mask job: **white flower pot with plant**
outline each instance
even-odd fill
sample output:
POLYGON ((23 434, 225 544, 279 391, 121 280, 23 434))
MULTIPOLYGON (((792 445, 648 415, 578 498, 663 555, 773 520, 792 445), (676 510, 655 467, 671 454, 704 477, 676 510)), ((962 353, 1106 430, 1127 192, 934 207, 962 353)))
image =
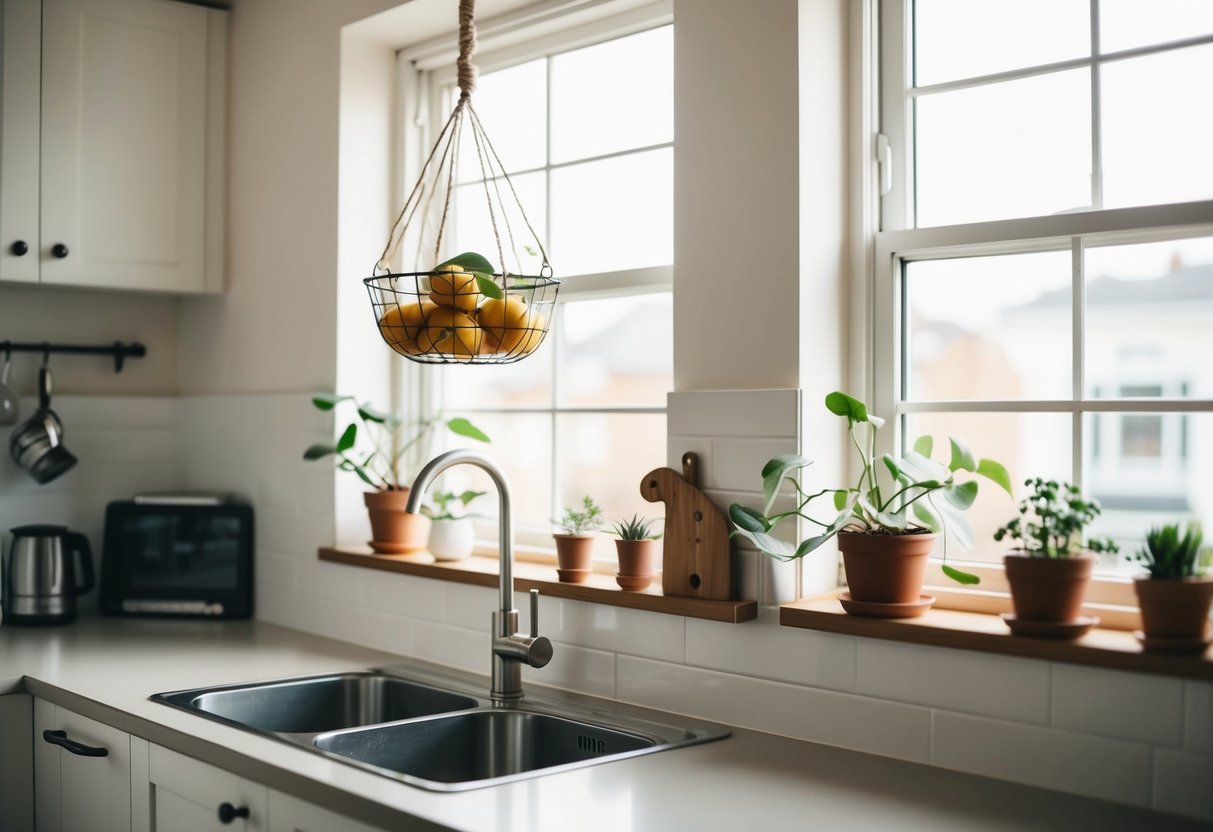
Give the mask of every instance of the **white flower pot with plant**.
MULTIPOLYGON (((368 404, 355 404, 358 421, 349 423, 336 442, 312 444, 303 454, 304 460, 317 460, 334 456, 338 470, 351 472, 374 490, 364 493, 372 531, 371 549, 380 554, 402 554, 424 551, 430 522, 419 515, 407 514, 404 510, 408 500, 410 476, 402 476, 403 461, 410 452, 418 449, 428 456, 426 444, 433 440, 436 429, 443 427, 455 435, 485 443, 490 441, 489 437, 465 418, 431 419, 408 425, 397 414, 380 411, 368 404)), ((353 397, 330 394, 314 394, 312 400, 313 406, 322 411, 331 411, 344 402, 354 403, 353 397)))
POLYGON ((457 494, 450 492, 438 492, 431 496, 437 508, 423 507, 422 511, 432 522, 427 548, 437 561, 457 561, 469 557, 474 550, 475 538, 473 515, 466 512, 471 503, 487 492, 470 490, 457 494))
POLYGON ((927 559, 938 531, 945 532, 943 573, 956 582, 975 585, 980 579, 946 564, 946 542, 949 536, 964 548, 972 549, 974 533, 964 513, 977 498, 978 481, 957 479, 961 471, 980 475, 1011 493, 1009 476, 1004 466, 993 460, 976 458, 964 440, 950 436, 950 462, 946 466, 930 459, 934 443, 930 436, 920 437, 904 455, 875 457, 876 431, 885 421, 869 412, 864 403, 842 392, 833 392, 824 399, 828 411, 847 419, 850 438, 860 456, 861 472, 856 487, 806 492, 794 475, 812 463, 805 457, 792 454, 775 457, 762 468, 764 503, 761 510, 733 503, 729 512, 735 531, 767 555, 783 561, 805 556, 836 536, 842 552, 849 591, 840 600, 850 614, 895 618, 922 615, 935 599, 921 595, 927 559), (818 527, 819 533, 796 545, 771 533, 782 519, 796 516, 818 527), (838 514, 828 522, 820 522, 804 512, 810 503, 828 493, 838 514), (785 481, 793 486, 799 504, 793 510, 771 513, 785 481), (859 425, 868 427, 861 436, 859 425))
POLYGON ((589 495, 584 495, 580 510, 566 507, 559 524, 564 533, 554 533, 558 564, 557 572, 560 582, 583 583, 591 573, 592 555, 597 532, 603 522, 601 509, 589 495))

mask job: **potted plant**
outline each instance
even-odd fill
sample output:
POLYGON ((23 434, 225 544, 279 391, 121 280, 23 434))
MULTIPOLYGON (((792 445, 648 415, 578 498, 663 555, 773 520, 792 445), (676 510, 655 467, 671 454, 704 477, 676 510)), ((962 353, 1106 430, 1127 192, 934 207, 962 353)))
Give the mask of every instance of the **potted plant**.
POLYGON ((1034 477, 1024 482, 1032 492, 1020 502, 1017 516, 994 533, 995 541, 1011 540, 1017 543, 1014 549, 1004 555, 1004 561, 1015 613, 1003 616, 1014 633, 1050 637, 1077 637, 1093 626, 1097 620, 1080 616, 1083 595, 1094 564, 1093 553, 1116 553, 1119 547, 1110 539, 1083 539, 1083 530, 1101 514, 1101 507, 1097 500, 1083 498, 1080 489, 1068 483, 1034 477))
POLYGON ((475 538, 472 515, 465 512, 471 503, 487 492, 467 490, 459 494, 452 492, 438 492, 431 495, 437 509, 424 505, 421 512, 432 520, 428 543, 428 551, 437 561, 453 561, 465 559, 473 553, 475 538), (457 511, 455 504, 463 508, 457 511))
POLYGON ((651 582, 653 575, 653 543, 662 536, 652 532, 653 521, 635 515, 629 520, 623 520, 612 524, 611 533, 618 537, 615 541, 619 567, 615 580, 622 589, 630 591, 644 590, 651 582))
POLYGON ((1200 564, 1203 535, 1200 525, 1193 523, 1183 529, 1176 523, 1150 529, 1144 545, 1132 558, 1145 565, 1149 575, 1136 578, 1134 584, 1141 612, 1143 631, 1138 637, 1147 651, 1203 652, 1209 642, 1209 612, 1213 596, 1213 577, 1202 577, 1200 564))
POLYGON ((764 503, 761 511, 735 503, 729 508, 734 534, 742 536, 767 555, 784 561, 803 557, 837 535, 849 589, 840 599, 848 613, 881 617, 911 617, 922 614, 934 601, 921 595, 927 559, 938 532, 945 532, 943 573, 961 584, 977 584, 978 577, 946 565, 946 541, 949 534, 965 548, 972 548, 973 530, 964 513, 976 499, 979 483, 974 479, 957 479, 962 472, 983 476, 1011 493, 1009 476, 1004 466, 993 460, 976 458, 965 441, 950 436, 950 462, 946 466, 931 459, 933 439, 921 436, 904 456, 875 455, 876 432, 884 420, 870 413, 863 402, 842 392, 831 392, 824 401, 828 411, 847 419, 850 438, 859 455, 860 471, 857 486, 806 493, 794 475, 812 463, 801 455, 781 455, 770 460, 762 470, 764 503), (787 517, 799 517, 819 527, 819 533, 795 545, 773 535, 772 528, 787 517), (810 502, 830 494, 838 515, 823 523, 805 513, 810 502), (771 514, 772 507, 785 482, 792 484, 798 503, 795 509, 771 514))
POLYGON ((596 534, 602 523, 602 510, 588 494, 582 498, 580 510, 565 506, 563 515, 559 522, 563 532, 553 534, 557 552, 559 580, 563 582, 580 583, 586 580, 590 574, 593 548, 596 534))
POLYGON ((409 426, 396 414, 380 411, 367 404, 354 403, 353 397, 324 393, 312 395, 312 405, 322 411, 331 411, 344 402, 351 402, 356 408, 357 419, 346 426, 336 443, 313 443, 303 454, 304 460, 317 460, 333 456, 339 470, 351 472, 373 489, 363 494, 372 529, 371 549, 380 554, 404 554, 425 550, 429 521, 419 515, 408 514, 404 511, 408 498, 410 477, 402 477, 402 461, 409 451, 431 440, 441 426, 455 435, 488 443, 490 438, 465 418, 431 419, 409 426), (361 438, 364 447, 357 449, 361 438))

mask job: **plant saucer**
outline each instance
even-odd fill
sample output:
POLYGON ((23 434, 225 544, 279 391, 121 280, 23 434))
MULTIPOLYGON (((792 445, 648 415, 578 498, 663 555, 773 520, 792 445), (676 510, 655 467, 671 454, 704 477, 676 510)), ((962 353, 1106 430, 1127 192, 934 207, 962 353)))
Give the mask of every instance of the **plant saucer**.
POLYGON ((573 583, 584 583, 593 570, 590 569, 566 569, 556 568, 560 582, 573 583))
POLYGON ((918 600, 906 603, 887 603, 867 601, 858 601, 852 598, 850 592, 844 591, 839 596, 839 601, 845 611, 849 614, 865 617, 888 618, 894 619, 901 618, 914 618, 922 615, 936 602, 934 596, 926 595, 920 595, 918 600))
POLYGON ((1148 637, 1141 631, 1135 631, 1134 635, 1142 647, 1144 652, 1198 655, 1204 653, 1212 641, 1208 638, 1183 637, 1179 638, 1167 637, 1148 637))
POLYGON ((652 574, 638 576, 632 575, 624 575, 616 573, 615 578, 618 585, 625 591, 640 591, 646 589, 652 581, 652 574))
POLYGON ((1002 613, 1001 617, 1015 635, 1060 639, 1076 639, 1082 636, 1099 623, 1100 619, 1096 617, 1081 616, 1071 622, 1022 620, 1012 613, 1002 613))
POLYGON ((412 554, 424 551, 425 546, 419 546, 415 545, 373 541, 368 541, 367 545, 371 548, 374 553, 386 555, 412 554))

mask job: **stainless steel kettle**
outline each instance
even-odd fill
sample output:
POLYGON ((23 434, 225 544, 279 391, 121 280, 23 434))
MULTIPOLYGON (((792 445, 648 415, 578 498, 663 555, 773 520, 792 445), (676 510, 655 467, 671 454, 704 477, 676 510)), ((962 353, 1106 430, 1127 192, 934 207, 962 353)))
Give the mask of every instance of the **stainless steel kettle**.
POLYGON ((7 623, 65 623, 76 618, 76 598, 91 589, 95 583, 91 551, 87 538, 64 527, 49 525, 28 525, 11 529, 13 539, 10 548, 0 563, 0 579, 2 587, 3 621, 7 623))

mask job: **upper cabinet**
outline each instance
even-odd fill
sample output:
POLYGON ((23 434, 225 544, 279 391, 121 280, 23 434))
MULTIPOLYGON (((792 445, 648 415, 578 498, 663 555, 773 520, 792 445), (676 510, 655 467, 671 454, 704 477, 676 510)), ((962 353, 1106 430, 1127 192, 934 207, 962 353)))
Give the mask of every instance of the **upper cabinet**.
POLYGON ((3 4, 3 110, 0 162, 0 280, 91 287, 193 293, 222 290, 226 12, 163 0, 9 0, 3 4))

